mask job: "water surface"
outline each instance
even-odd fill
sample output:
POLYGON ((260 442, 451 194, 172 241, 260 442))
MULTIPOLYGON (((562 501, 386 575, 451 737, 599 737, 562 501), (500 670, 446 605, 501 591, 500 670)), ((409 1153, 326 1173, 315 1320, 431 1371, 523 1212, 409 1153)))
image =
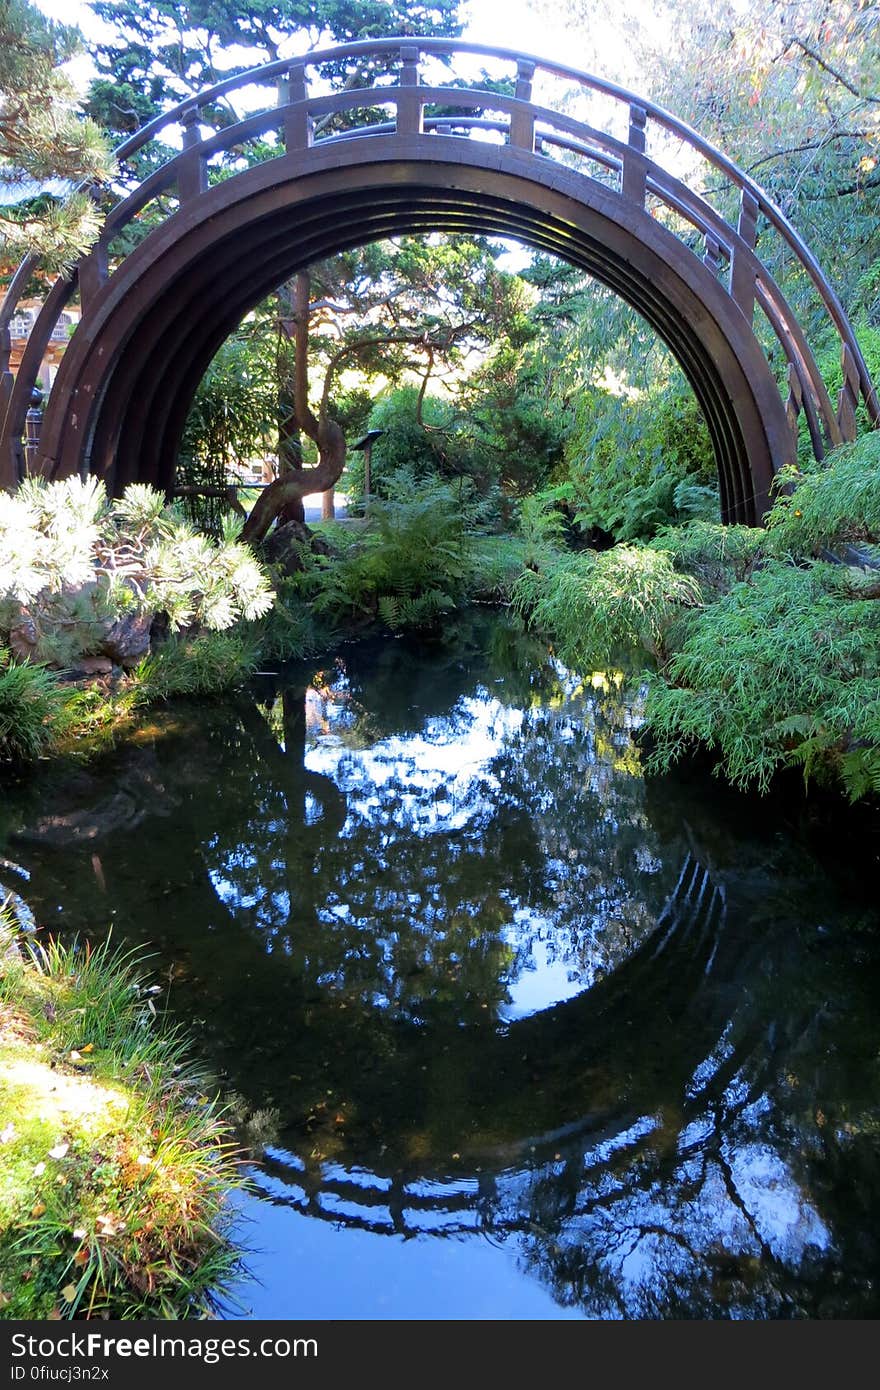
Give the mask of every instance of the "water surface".
POLYGON ((96 765, 49 769, 7 789, 0 828, 1 879, 25 898, 39 926, 149 945, 164 1007, 194 1032, 202 1058, 235 1094, 264 1145, 250 1169, 255 1191, 238 1202, 241 1234, 252 1250, 226 1315, 277 1318, 712 1318, 877 1317, 880 1048, 877 859, 861 843, 821 841, 798 814, 728 792, 708 773, 646 778, 635 741, 640 697, 614 673, 571 674, 508 620, 487 613, 464 619, 445 641, 351 644, 325 660, 258 681, 255 696, 166 712, 96 765))

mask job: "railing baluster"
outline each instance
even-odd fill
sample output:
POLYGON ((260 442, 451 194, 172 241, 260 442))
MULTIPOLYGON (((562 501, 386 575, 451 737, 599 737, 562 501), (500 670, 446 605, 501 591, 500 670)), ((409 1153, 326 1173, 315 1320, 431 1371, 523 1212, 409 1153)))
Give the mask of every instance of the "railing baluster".
MULTIPOLYGON (((511 146, 527 150, 530 153, 534 151, 534 115, 532 111, 516 111, 511 114, 509 137, 511 146)), ((517 66, 517 80, 514 98, 525 103, 530 103, 532 96, 532 81, 535 69, 535 62, 520 59, 517 66)))
POLYGON ((194 104, 181 114, 181 123, 183 130, 183 152, 178 158, 178 196, 182 205, 192 201, 207 188, 207 168, 205 158, 198 152, 201 141, 199 129, 200 115, 198 106, 194 104))
POLYGON ((843 441, 853 441, 856 437, 858 427, 856 410, 861 394, 859 371, 852 353, 848 345, 844 344, 842 350, 843 383, 838 396, 838 406, 837 417, 843 441))
POLYGON ((717 276, 721 265, 721 245, 718 239, 707 232, 704 237, 704 251, 703 262, 713 276, 717 276))
MULTIPOLYGON (((739 306, 749 323, 753 321, 755 297, 754 269, 742 252, 742 248, 735 242, 731 261, 730 286, 731 296, 739 306)), ((753 195, 744 189, 741 194, 740 210, 737 230, 742 241, 749 250, 754 250, 757 240, 757 222, 759 210, 758 204, 753 195)))
POLYGON ((645 155, 647 113, 645 108, 633 103, 630 107, 629 136, 627 152, 624 157, 623 168, 622 193, 625 199, 643 208, 645 203, 647 168, 647 161, 645 155))
POLYGON ((283 140, 287 152, 300 151, 309 147, 313 142, 313 123, 310 119, 305 104, 308 94, 306 80, 306 68, 304 63, 297 63, 292 65, 287 75, 279 80, 278 89, 278 106, 295 107, 285 111, 283 119, 283 140))
POLYGON ((414 135, 423 133, 423 107, 417 90, 419 82, 419 47, 415 44, 402 44, 400 50, 402 64, 397 99, 397 115, 396 122, 398 134, 414 135))
POLYGON ((803 405, 803 393, 798 372, 794 363, 789 363, 788 370, 788 384, 789 392, 786 404, 786 416, 796 449, 799 437, 799 419, 803 405))

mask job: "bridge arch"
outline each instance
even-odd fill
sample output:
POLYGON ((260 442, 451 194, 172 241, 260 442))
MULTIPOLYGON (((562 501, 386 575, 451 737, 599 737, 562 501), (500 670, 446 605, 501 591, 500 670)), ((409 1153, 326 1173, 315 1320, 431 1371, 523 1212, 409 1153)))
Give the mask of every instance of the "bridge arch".
MULTIPOLYGON (((192 397, 215 351, 251 307, 291 274, 328 254, 386 236, 431 231, 505 234, 582 267, 633 306, 665 341, 685 372, 708 422, 718 466, 723 519, 754 524, 764 515, 774 474, 795 457, 800 421, 805 420, 815 453, 855 435, 857 402, 864 398, 872 425, 880 423, 878 401, 851 327, 820 269, 781 213, 751 180, 676 118, 610 83, 530 57, 452 40, 407 39, 342 46, 231 78, 157 119, 118 150, 123 160, 166 128, 183 128, 181 152, 110 208, 97 246, 68 281, 58 281, 48 294, 15 381, 5 374, 0 482, 13 487, 22 473, 21 434, 43 347, 70 297, 78 292, 83 310, 47 402, 37 466, 47 476, 96 473, 115 494, 136 479, 170 490, 180 438, 192 397), (796 253, 841 341, 845 382, 835 410, 804 332, 756 250, 760 238, 775 237, 796 253), (515 68, 515 96, 430 85, 430 62, 458 53, 485 55, 515 68), (624 112, 627 138, 533 100, 536 69, 624 112), (308 90, 308 71, 328 62, 359 62, 375 56, 398 67, 396 83, 324 95, 308 90), (667 166, 673 137, 727 181, 737 203, 736 226, 667 166), (206 130, 202 120, 221 94, 262 83, 271 85, 272 104, 219 131, 206 130), (175 199, 175 210, 128 254, 119 253, 117 238, 159 194, 175 199), (209 186, 208 163, 257 139, 270 151, 264 160, 209 186), (367 108, 370 122, 316 138, 314 126, 367 108)), ((6 327, 32 267, 21 267, 0 311, 0 335, 6 327)))

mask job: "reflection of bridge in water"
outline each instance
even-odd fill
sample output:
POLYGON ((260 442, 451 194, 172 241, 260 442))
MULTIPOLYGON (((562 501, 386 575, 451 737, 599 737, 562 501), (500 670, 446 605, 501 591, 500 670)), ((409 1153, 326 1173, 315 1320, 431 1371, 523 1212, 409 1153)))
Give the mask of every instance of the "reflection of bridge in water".
POLYGON ((829 1230, 782 1146, 779 1154, 756 1135, 753 1116, 772 1087, 778 1060, 773 1034, 752 1015, 746 991, 733 983, 744 954, 728 921, 725 891, 691 854, 656 927, 630 960, 584 994, 512 1025, 502 1034, 477 1044, 492 1082, 488 1127, 507 1135, 491 1148, 466 1143, 445 1161, 394 1159, 369 1166, 337 1156, 321 1161, 300 1142, 297 1152, 273 1145, 249 1175, 263 1201, 344 1230, 403 1239, 483 1239, 508 1251, 564 1304, 580 1306, 588 1317, 726 1317, 741 1297, 746 1316, 789 1316, 829 1252, 829 1230), (579 1116, 548 1131, 516 1129, 516 1120, 573 1111, 579 1116), (781 1205, 788 1210, 788 1222, 775 1230, 769 1218, 781 1205), (527 1062, 534 1054, 545 1063, 536 1079, 527 1062), (549 1104, 536 1103, 535 1089, 546 1091, 549 1104))
MULTIPOLYGON (((181 436, 193 395, 213 355, 248 310, 298 270, 337 251, 401 233, 476 233, 511 237, 580 266, 633 306, 672 349, 703 408, 718 464, 723 519, 753 523, 763 516, 773 475, 794 457, 802 424, 816 454, 856 433, 859 401, 876 426, 880 408, 852 327, 819 265, 776 205, 752 179, 675 117, 633 93, 565 66, 482 45, 417 37, 363 42, 273 63, 221 82, 151 121, 116 151, 123 171, 137 153, 183 147, 108 208, 99 241, 70 279, 55 282, 35 323, 16 379, 0 364, 0 484, 13 486, 21 475, 24 422, 42 355, 64 308, 78 295, 82 312, 47 402, 37 466, 49 477, 94 472, 116 493, 135 480, 171 489, 181 436), (808 338, 818 325, 837 334, 843 358, 843 387, 834 405, 808 338), (773 277, 772 263, 790 258, 813 291, 817 312, 801 323, 773 277), (504 69, 509 93, 481 88, 479 79, 451 85, 450 66, 468 67, 476 56, 504 69), (263 93, 263 107, 216 130, 211 123, 234 92, 263 93), (343 68, 350 76, 345 89, 327 94, 323 78, 343 68)), ((32 262, 22 265, 0 310, 0 350, 21 296, 31 282, 32 262)))
POLYGON ((655 1077, 650 1076, 648 1093, 621 1084, 620 1073, 634 1061, 620 1040, 637 1018, 642 1022, 631 1042, 640 1057, 660 1043, 650 1035, 652 1025, 664 1034, 682 1002, 689 1008, 689 1043, 680 1068, 670 1069, 660 1088, 668 1096, 692 1078, 725 1026, 714 999, 704 1010, 699 1030, 692 1026, 706 996, 713 994, 713 970, 725 943, 726 911, 724 891, 691 854, 687 856, 676 887, 652 933, 624 964, 583 994, 479 1037, 478 1050, 492 1089, 479 1102, 485 1125, 496 1139, 489 1151, 474 1143, 455 1154, 446 1173, 411 1172, 399 1150, 385 1173, 334 1161, 316 1162, 271 1146, 255 1179, 266 1196, 309 1215, 380 1233, 411 1236, 420 1232, 449 1235, 489 1225, 496 1231, 528 1230, 529 1220, 510 1217, 496 1226, 495 1214, 506 1205, 505 1188, 517 1182, 517 1163, 527 1161, 530 1167, 558 1163, 573 1153, 582 1172, 584 1153, 596 1149, 625 1151, 638 1146, 655 1128, 645 1121, 645 1108, 656 1113, 655 1077), (561 1101, 569 1107, 571 1085, 580 1070, 594 1103, 583 1116, 543 1132, 511 1132, 510 1121, 522 1108, 511 1091, 527 1098, 527 1114, 559 1114, 561 1101), (593 1086, 597 1058, 607 1058, 611 1046, 617 1054, 612 1100, 606 1084, 593 1086), (534 1093, 538 1082, 546 1098, 536 1106, 534 1093), (529 1068, 539 1059, 542 1068, 538 1079, 529 1068))

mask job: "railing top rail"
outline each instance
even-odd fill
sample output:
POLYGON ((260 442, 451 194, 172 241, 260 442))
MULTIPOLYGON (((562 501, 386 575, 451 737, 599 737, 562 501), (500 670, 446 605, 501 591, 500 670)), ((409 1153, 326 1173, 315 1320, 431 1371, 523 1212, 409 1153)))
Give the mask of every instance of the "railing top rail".
MULTIPOLYGON (((165 110, 117 146, 115 153, 119 162, 129 158, 169 127, 177 126, 236 91, 269 83, 300 67, 314 68, 331 63, 401 55, 403 49, 417 50, 419 57, 470 56, 504 63, 542 73, 637 110, 720 172, 741 195, 747 195, 803 266, 839 336, 857 367, 862 391, 873 423, 880 424, 880 405, 853 330, 837 294, 827 280, 820 265, 779 206, 760 185, 690 125, 662 107, 612 81, 570 65, 519 50, 460 39, 403 35, 334 45, 283 58, 237 72, 165 110)), ((7 326, 32 265, 31 260, 20 267, 0 308, 0 330, 7 326)), ((371 85, 348 92, 348 105, 361 96, 394 103, 400 85, 371 85)), ((139 205, 135 195, 128 195, 109 213, 109 225, 116 225, 120 207, 139 205)), ((215 135, 199 142, 202 149, 223 143, 215 135)), ((317 93, 306 102, 317 108, 323 97, 317 93)), ((509 100, 494 95, 499 107, 510 108, 509 100)), ((558 112, 567 129, 578 123, 558 112)), ((282 109, 276 96, 265 111, 282 109)), ((536 112, 548 113, 530 103, 522 103, 536 112)), ((477 78, 471 92, 481 91, 477 78)), ((165 168, 176 165, 176 155, 165 168)), ((434 90, 426 83, 426 94, 434 90)))
POLYGON ((168 126, 179 123, 182 115, 195 107, 200 110, 237 90, 283 76, 296 66, 312 67, 340 60, 399 53, 403 45, 417 48, 422 56, 464 54, 516 64, 530 64, 542 72, 643 110, 647 118, 684 142, 728 178, 735 187, 751 196, 762 214, 773 225, 803 265, 820 296, 842 340, 849 346, 861 370, 870 412, 876 422, 880 422, 880 406, 843 306, 814 256, 779 206, 754 179, 686 122, 664 108, 615 82, 570 65, 519 50, 461 39, 402 35, 393 37, 336 45, 291 56, 239 72, 180 102, 170 110, 159 115, 116 148, 117 159, 126 159, 168 126))

